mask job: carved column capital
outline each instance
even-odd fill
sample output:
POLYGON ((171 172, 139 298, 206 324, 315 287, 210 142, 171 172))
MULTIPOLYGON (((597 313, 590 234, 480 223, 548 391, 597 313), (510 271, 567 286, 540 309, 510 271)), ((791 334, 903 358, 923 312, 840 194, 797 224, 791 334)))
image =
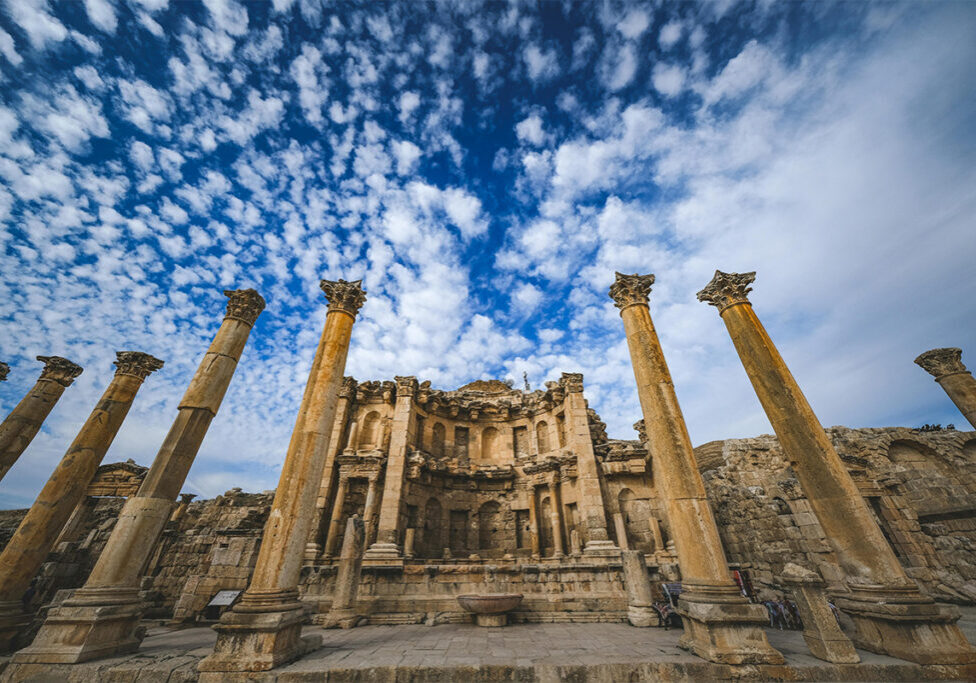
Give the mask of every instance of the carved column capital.
POLYGON ((397 398, 398 397, 414 397, 418 388, 418 382, 415 376, 395 376, 397 398))
POLYGON ((583 393, 583 373, 562 373, 560 383, 564 390, 569 393, 583 393))
POLYGON ((344 377, 340 388, 339 395, 340 398, 351 399, 355 398, 357 387, 357 382, 353 377, 347 376, 344 377))
POLYGON ((750 303, 746 295, 753 290, 749 285, 755 281, 756 275, 755 271, 746 273, 727 273, 717 270, 712 280, 697 295, 698 300, 716 306, 721 314, 724 310, 733 305, 743 303, 750 303))
POLYGON ((914 362, 938 380, 944 376, 968 372, 967 368, 961 361, 961 348, 938 348, 924 352, 917 357, 914 362))
POLYGON ((54 356, 36 356, 37 360, 45 363, 45 368, 43 369, 39 379, 50 380, 54 381, 65 387, 69 387, 73 382, 83 371, 82 367, 62 357, 54 356))
POLYGON ((116 376, 125 375, 133 376, 143 380, 151 373, 163 367, 164 361, 158 359, 146 353, 131 351, 116 352, 117 360, 113 363, 117 366, 116 376))
POLYGON ((9 373, 9 364, 2 362, 0 362, 0 381, 6 381, 9 373))
POLYGON ((650 291, 655 279, 653 274, 642 275, 636 274, 629 275, 615 272, 615 282, 610 286, 609 295, 613 300, 616 307, 622 311, 629 306, 641 304, 647 305, 650 291))
POLYGON ((645 421, 642 419, 633 424, 634 429, 638 434, 639 440, 643 443, 647 443, 647 436, 645 424, 645 421))
POLYGON ((193 494, 181 493, 180 496, 180 503, 186 505, 190 503, 198 494, 193 494))
POLYGON ((241 290, 224 290, 223 294, 229 298, 225 317, 239 320, 249 325, 253 326, 257 318, 267 305, 264 299, 255 289, 243 289, 241 290))
POLYGON ((366 293, 362 288, 362 280, 352 281, 347 281, 340 279, 336 281, 321 280, 320 285, 329 303, 328 311, 343 311, 355 317, 366 299, 366 293))

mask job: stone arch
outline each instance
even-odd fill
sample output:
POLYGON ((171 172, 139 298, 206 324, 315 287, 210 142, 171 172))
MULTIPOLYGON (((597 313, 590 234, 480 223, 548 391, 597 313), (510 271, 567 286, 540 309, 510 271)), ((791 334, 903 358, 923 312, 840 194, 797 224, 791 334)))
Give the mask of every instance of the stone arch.
POLYGON ((439 558, 443 553, 444 544, 442 531, 443 525, 443 515, 441 503, 435 498, 431 496, 426 503, 424 510, 423 533, 423 540, 424 556, 428 558, 439 558))
POLYGON ((549 427, 546 421, 539 421, 536 425, 536 431, 537 445, 539 454, 543 454, 550 451, 549 427))
POLYGON ((944 459, 930 447, 918 442, 903 439, 894 441, 889 445, 888 456, 891 461, 904 466, 909 469, 924 472, 941 474, 947 476, 952 476, 952 469, 944 459))
POLYGON ((506 530, 500 504, 496 501, 487 501, 478 510, 479 542, 479 551, 485 551, 484 555, 500 555, 513 549, 508 547, 506 530))
POLYGON ((363 420, 362 427, 360 431, 359 446, 360 449, 373 448, 380 448, 382 441, 382 421, 377 411, 371 411, 363 420))
POLYGON ((433 456, 440 458, 444 457, 445 439, 445 434, 446 430, 444 424, 439 422, 433 423, 432 431, 431 452, 433 456))
POLYGON ((494 427, 487 427, 482 431, 481 438, 481 461, 486 463, 501 460, 497 453, 500 442, 498 429, 494 427))

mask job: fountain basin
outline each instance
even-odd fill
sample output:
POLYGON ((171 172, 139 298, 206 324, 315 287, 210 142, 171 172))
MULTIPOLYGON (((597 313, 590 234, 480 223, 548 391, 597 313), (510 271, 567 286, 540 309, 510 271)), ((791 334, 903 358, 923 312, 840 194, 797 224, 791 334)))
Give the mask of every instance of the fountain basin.
POLYGON ((474 614, 477 625, 488 627, 498 627, 507 625, 507 613, 517 607, 522 602, 523 594, 499 593, 487 593, 485 594, 469 594, 458 596, 457 601, 465 610, 474 614))

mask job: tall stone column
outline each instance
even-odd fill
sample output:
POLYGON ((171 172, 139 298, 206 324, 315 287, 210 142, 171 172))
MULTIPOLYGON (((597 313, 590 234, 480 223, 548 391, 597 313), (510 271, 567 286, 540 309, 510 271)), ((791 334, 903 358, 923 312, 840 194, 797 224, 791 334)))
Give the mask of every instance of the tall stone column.
POLYGON ((137 650, 142 635, 135 633, 144 608, 139 596, 139 584, 165 526, 173 512, 173 503, 182 488, 189 470, 230 383, 254 323, 265 306, 265 300, 253 289, 223 292, 229 299, 223 321, 180 402, 177 415, 137 493, 126 501, 115 526, 86 583, 58 608, 51 611, 31 646, 17 654, 19 662, 80 662, 137 650), (83 628, 84 637, 77 636, 83 628))
POLYGON ((330 304, 325 325, 290 442, 250 585, 233 609, 225 613, 217 627, 218 637, 213 654, 201 661, 198 669, 214 681, 223 679, 221 672, 249 672, 267 670, 295 659, 319 643, 301 638, 304 611, 297 588, 305 547, 313 519, 315 498, 320 486, 354 321, 366 297, 360 282, 324 281, 320 284, 330 304))
POLYGON ((356 614, 356 601, 361 575, 361 570, 365 541, 365 524, 356 514, 348 518, 344 535, 332 603, 329 612, 322 623, 325 628, 353 628, 361 622, 364 618, 356 614))
POLYGON ((338 543, 338 539, 341 528, 341 516, 346 494, 348 491, 349 482, 348 473, 344 472, 340 472, 339 481, 330 519, 327 538, 324 553, 325 557, 331 557, 335 554, 338 543))
POLYGON ((536 487, 534 483, 530 485, 529 498, 530 543, 532 557, 535 559, 541 559, 541 533, 538 510, 536 487))
POLYGON ((717 307, 766 414, 816 516, 846 573, 849 593, 836 593, 835 604, 850 615, 856 626, 855 644, 862 648, 924 664, 976 662, 976 654, 954 622, 959 618, 958 612, 940 609, 906 574, 878 526, 870 510, 796 382, 746 297, 756 273, 716 273, 713 279, 698 295, 699 300, 717 307))
POLYGON ((914 362, 935 377, 935 381, 940 384, 948 396, 976 430, 976 380, 961 361, 961 348, 940 348, 927 351, 917 357, 914 362))
POLYGON ((374 541, 375 531, 375 527, 376 509, 379 501, 378 496, 378 482, 379 472, 374 472, 369 475, 367 492, 364 507, 364 512, 365 544, 369 545, 374 541))
POLYGON ((65 524, 83 497, 98 467, 120 428, 143 381, 152 372, 162 367, 163 362, 147 354, 139 352, 117 352, 117 370, 110 384, 0 556, 0 650, 9 650, 24 621, 21 598, 53 547, 65 524))
POLYGON ((709 503, 659 340, 649 313, 648 299, 654 275, 626 275, 618 273, 609 293, 622 317, 635 375, 650 450, 654 454, 655 480, 660 483, 662 497, 666 505, 682 574, 683 591, 678 602, 678 610, 686 627, 679 644, 708 660, 730 664, 757 663, 783 663, 783 656, 769 645, 762 627, 766 620, 765 608, 746 601, 731 577, 713 513, 709 503))
POLYGON ((579 373, 563 373, 559 382, 565 392, 564 407, 567 445, 577 457, 578 505, 585 536, 584 556, 619 556, 620 549, 610 540, 598 467, 590 430, 586 401, 583 395, 583 375, 579 373))
POLYGON ((392 426, 392 433, 387 461, 376 543, 372 543, 364 555, 364 566, 403 566, 403 558, 399 544, 398 529, 403 484, 409 445, 413 442, 415 419, 413 408, 413 402, 418 386, 416 378, 396 376, 395 380, 397 385, 397 394, 392 426))
POLYGON ((550 511, 550 519, 552 530, 554 547, 553 558, 561 558, 565 555, 560 511, 561 507, 559 496, 558 482, 554 476, 548 482, 548 486, 551 504, 550 511))
MULTIPOLYGON (((44 362, 45 366, 39 378, 33 387, 0 425, 0 481, 5 476, 36 435, 44 421, 65 390, 83 370, 80 366, 62 357, 37 356, 37 360, 44 362)), ((6 370, 3 374, 5 380, 6 370)))

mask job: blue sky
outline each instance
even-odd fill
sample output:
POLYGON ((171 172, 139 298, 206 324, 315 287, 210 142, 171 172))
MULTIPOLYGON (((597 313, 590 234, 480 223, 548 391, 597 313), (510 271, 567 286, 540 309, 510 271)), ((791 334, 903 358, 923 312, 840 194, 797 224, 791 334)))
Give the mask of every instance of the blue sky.
POLYGON ((347 373, 363 380, 413 374, 447 390, 477 378, 528 378, 535 387, 565 371, 583 371, 589 399, 617 438, 631 438, 639 410, 621 322, 606 293, 615 270, 657 274, 651 305, 694 443, 771 431, 715 310, 694 300, 715 269, 759 272, 752 301, 825 425, 874 426, 965 422, 938 387, 911 359, 934 346, 963 346, 964 360, 976 366, 973 265, 976 260, 976 5, 969 3, 473 3, 202 2, 0 0, 0 330, 0 357, 13 367, 0 389, 0 411, 8 412, 38 376, 37 354, 66 356, 86 367, 0 488, 0 506, 29 505, 111 377, 114 350, 143 350, 166 360, 165 368, 148 379, 105 462, 131 458, 148 466, 175 414, 177 402, 222 317, 224 288, 256 287, 268 300, 225 401, 190 474, 185 490, 211 496, 237 485, 255 491, 274 487, 325 312, 319 278, 364 279, 369 298, 355 327, 347 373))

